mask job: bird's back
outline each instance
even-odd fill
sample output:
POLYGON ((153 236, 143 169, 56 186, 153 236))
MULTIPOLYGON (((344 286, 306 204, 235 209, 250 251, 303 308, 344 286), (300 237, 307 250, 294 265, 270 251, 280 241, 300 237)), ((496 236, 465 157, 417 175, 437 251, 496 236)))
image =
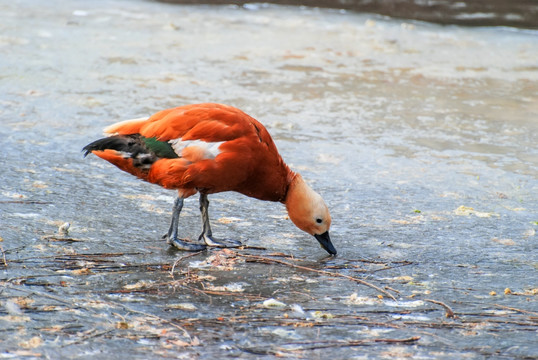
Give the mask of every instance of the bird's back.
POLYGON ((236 191, 262 200, 283 201, 292 175, 291 171, 282 160, 271 137, 263 125, 237 108, 219 104, 206 103, 184 106, 161 111, 146 119, 136 119, 113 124, 104 130, 112 136, 97 141, 85 147, 86 153, 92 152, 122 169, 147 181, 158 184, 166 188, 177 189, 187 197, 199 191, 210 193, 226 191, 236 191))

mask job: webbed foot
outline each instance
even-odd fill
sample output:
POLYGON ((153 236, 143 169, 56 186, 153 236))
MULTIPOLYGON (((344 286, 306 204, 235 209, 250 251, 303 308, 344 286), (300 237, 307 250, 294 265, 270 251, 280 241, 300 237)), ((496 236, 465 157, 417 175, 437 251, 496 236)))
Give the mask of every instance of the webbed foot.
POLYGON ((199 236, 199 240, 203 240, 207 246, 213 247, 230 248, 236 248, 242 246, 243 244, 239 241, 231 239, 225 239, 219 240, 215 239, 212 235, 203 233, 199 236))
POLYGON ((180 250, 196 252, 194 251, 200 251, 205 250, 207 246, 203 244, 190 242, 180 239, 176 237, 171 237, 170 238, 168 234, 163 235, 163 239, 166 239, 168 244, 169 244, 180 250))

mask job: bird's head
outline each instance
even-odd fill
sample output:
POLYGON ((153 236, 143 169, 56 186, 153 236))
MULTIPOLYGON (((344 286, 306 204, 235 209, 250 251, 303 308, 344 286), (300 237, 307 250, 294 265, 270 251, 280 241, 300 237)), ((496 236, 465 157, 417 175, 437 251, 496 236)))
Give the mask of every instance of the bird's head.
POLYGON ((292 180, 289 187, 285 202, 289 216, 293 223, 300 229, 314 236, 318 241, 323 249, 334 256, 337 252, 330 239, 329 230, 331 223, 331 218, 328 208, 320 195, 310 188, 305 182, 299 174, 296 174, 292 180))

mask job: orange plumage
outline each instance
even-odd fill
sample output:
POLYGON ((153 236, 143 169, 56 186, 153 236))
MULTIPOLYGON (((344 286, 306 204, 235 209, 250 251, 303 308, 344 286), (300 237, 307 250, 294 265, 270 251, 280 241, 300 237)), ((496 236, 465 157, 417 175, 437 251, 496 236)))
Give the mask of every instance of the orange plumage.
POLYGON ((184 199, 199 192, 204 230, 200 237, 207 245, 229 246, 212 239, 207 210, 207 195, 225 191, 235 191, 262 200, 285 202, 291 219, 298 227, 316 237, 322 246, 331 254, 336 253, 328 234, 331 220, 327 207, 319 195, 309 188, 300 176, 289 169, 280 156, 270 135, 262 124, 237 108, 225 105, 208 103, 183 106, 158 112, 147 119, 136 119, 113 124, 104 130, 112 136, 95 141, 84 148, 87 154, 91 152, 123 170, 149 182, 178 191, 171 228, 167 235, 169 242, 181 249, 196 250, 202 246, 189 244, 177 238, 177 221, 184 199))

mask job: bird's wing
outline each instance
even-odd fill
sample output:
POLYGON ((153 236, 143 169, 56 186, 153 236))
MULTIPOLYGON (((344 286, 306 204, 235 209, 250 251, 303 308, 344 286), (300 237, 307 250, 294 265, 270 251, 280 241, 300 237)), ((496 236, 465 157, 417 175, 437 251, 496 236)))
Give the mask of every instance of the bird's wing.
POLYGON ((290 171, 282 160, 271 137, 263 125, 240 110, 230 106, 209 103, 205 104, 189 105, 161 111, 146 119, 134 119, 111 125, 104 131, 115 136, 98 141, 108 143, 115 139, 124 142, 127 150, 119 151, 95 151, 96 155, 100 156, 124 170, 152 183, 168 188, 181 190, 184 196, 193 195, 197 190, 209 193, 234 190, 256 198, 266 200, 281 201, 285 195, 290 171), (133 153, 126 159, 126 153, 133 153))
POLYGON ((209 103, 203 104, 189 105, 161 111, 146 119, 138 119, 115 124, 106 129, 108 133, 122 135, 141 134, 146 146, 154 151, 162 159, 152 164, 147 180, 169 188, 192 188, 203 189, 207 192, 217 192, 231 190, 241 191, 240 186, 259 173, 260 164, 266 164, 268 173, 272 167, 279 165, 280 157, 268 132, 260 123, 240 110, 230 106, 209 103), (173 155, 165 155, 171 151, 165 152, 161 149, 173 150, 173 155))
POLYGON ((198 140, 209 143, 215 143, 232 140, 256 131, 255 127, 250 121, 250 117, 238 109, 224 105, 207 103, 183 106, 160 111, 153 115, 148 119, 139 119, 129 120, 114 124, 105 129, 105 132, 112 134, 127 135, 138 133, 146 138, 153 138, 159 141, 172 141, 176 140, 187 141, 198 140))

